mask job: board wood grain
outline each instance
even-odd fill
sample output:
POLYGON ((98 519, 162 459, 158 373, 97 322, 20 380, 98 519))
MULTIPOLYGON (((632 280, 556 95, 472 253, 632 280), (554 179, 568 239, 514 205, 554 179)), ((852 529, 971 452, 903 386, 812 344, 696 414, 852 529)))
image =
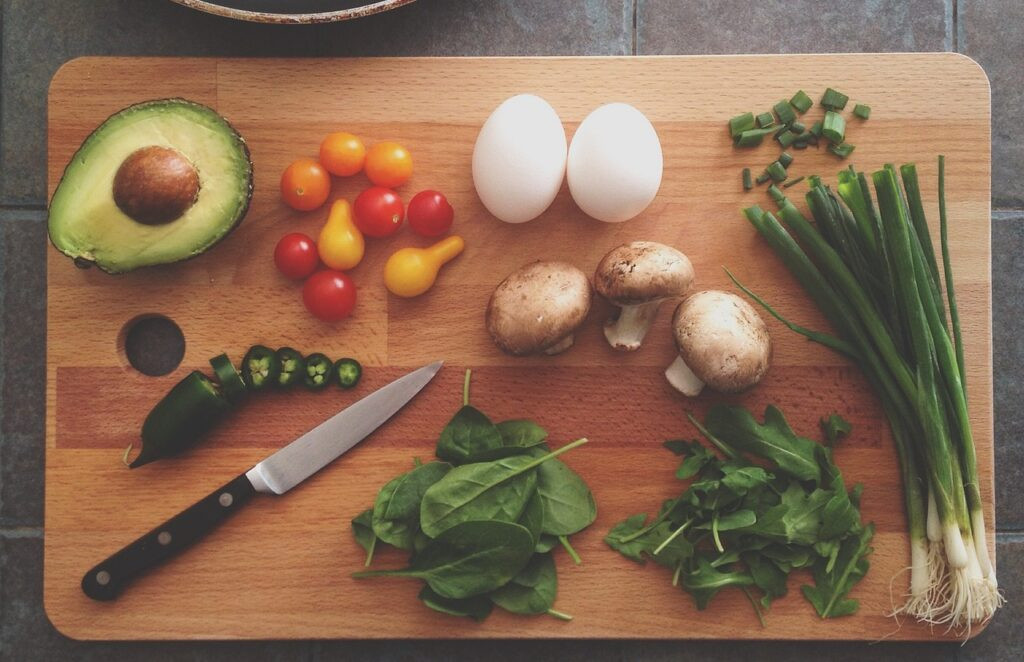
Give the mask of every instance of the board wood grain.
MULTIPOLYGON (((974 61, 954 54, 599 58, 491 58, 304 60, 85 58, 64 65, 51 84, 49 110, 49 178, 51 194, 74 150, 95 126, 123 105, 176 95, 211 105, 227 117, 249 142, 255 167, 255 195, 246 221, 221 244, 196 260, 115 277, 79 269, 51 248, 48 258, 45 604, 50 619, 65 635, 82 639, 504 637, 916 639, 950 636, 885 616, 907 586, 909 558, 896 459, 879 406, 855 366, 769 322, 776 344, 775 365, 762 385, 744 396, 682 399, 660 374, 673 356, 666 306, 641 352, 620 355, 607 348, 599 327, 609 308, 598 301, 573 350, 556 357, 509 358, 492 345, 483 327, 483 309, 493 287, 512 270, 534 259, 565 259, 590 272, 605 252, 622 241, 647 238, 676 245, 692 258, 700 288, 729 288, 722 265, 801 324, 821 328, 824 320, 738 212, 743 205, 768 202, 763 190, 742 192, 739 170, 764 167, 779 151, 773 146, 734 151, 723 128, 726 118, 748 110, 762 111, 801 88, 815 97, 830 85, 873 107, 871 120, 849 122, 856 168, 870 171, 887 162, 918 162, 928 216, 936 220, 936 155, 947 155, 951 241, 966 342, 971 411, 990 532, 993 532, 989 96, 987 79, 974 61), (678 485, 663 439, 694 435, 684 416, 726 399, 757 409, 776 402, 800 433, 817 437, 817 418, 836 410, 854 422, 854 434, 835 454, 850 484, 864 482, 863 516, 878 527, 869 574, 853 593, 862 603, 856 616, 821 622, 791 582, 791 596, 775 602, 763 630, 740 592, 727 592, 699 613, 660 568, 635 566, 601 542, 611 524, 639 510, 653 511, 678 485), (599 520, 574 540, 585 563, 575 566, 559 553, 559 609, 575 616, 572 623, 496 613, 481 625, 436 614, 419 605, 413 581, 350 579, 364 559, 349 532, 349 519, 371 504, 378 488, 418 457, 428 458, 439 430, 458 405, 463 369, 474 368, 473 403, 497 419, 528 416, 548 427, 555 445, 585 435, 593 441, 565 458, 590 482, 598 502, 599 520), (316 234, 327 212, 297 213, 279 202, 277 176, 294 157, 315 155, 321 137, 336 129, 354 132, 369 142, 398 139, 415 155, 415 175, 401 190, 404 198, 425 187, 443 190, 457 210, 455 229, 469 245, 426 296, 408 301, 387 296, 380 277, 385 258, 398 247, 425 243, 408 232, 369 243, 365 260, 351 272, 360 289, 357 313, 338 325, 318 323, 303 310, 299 286, 282 279, 271 266, 272 247, 287 230, 316 234), (664 182, 656 200, 639 218, 614 226, 585 218, 564 189, 544 216, 526 225, 506 225, 486 214, 471 188, 470 155, 479 125, 502 99, 527 90, 550 100, 570 134, 589 111, 607 101, 628 101, 652 119, 665 149, 664 182), (412 368, 440 358, 448 364, 432 385, 374 436, 283 498, 261 497, 198 546, 142 579, 114 603, 92 603, 78 588, 83 571, 345 405, 412 368), (119 459, 152 404, 185 373, 225 350, 236 360, 255 342, 358 357, 367 368, 357 392, 261 394, 217 429, 210 440, 178 458, 128 471, 119 459), (187 342, 183 365, 165 377, 144 377, 128 365, 118 339, 129 320, 152 313, 166 314, 182 328, 187 342)), ((793 173, 832 175, 848 164, 814 149, 797 153, 793 173)), ((332 195, 353 198, 368 182, 361 176, 335 181, 332 195)), ((381 553, 374 564, 386 568, 404 560, 396 553, 381 553)))

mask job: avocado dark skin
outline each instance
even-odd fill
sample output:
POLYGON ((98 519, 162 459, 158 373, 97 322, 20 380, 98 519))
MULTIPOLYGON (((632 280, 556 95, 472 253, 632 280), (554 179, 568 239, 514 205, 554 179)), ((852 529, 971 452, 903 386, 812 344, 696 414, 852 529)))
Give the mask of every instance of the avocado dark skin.
POLYGON ((208 107, 182 99, 160 99, 132 105, 112 115, 85 140, 67 166, 50 204, 49 236, 52 244, 81 268, 96 266, 107 273, 122 273, 138 268, 187 260, 202 254, 234 230, 247 212, 253 190, 252 165, 246 142, 225 119, 208 107), (108 154, 127 154, 115 170, 111 173, 108 154), (152 144, 167 141, 166 136, 174 136, 175 144, 152 144), (218 184, 204 192, 204 182, 218 184))

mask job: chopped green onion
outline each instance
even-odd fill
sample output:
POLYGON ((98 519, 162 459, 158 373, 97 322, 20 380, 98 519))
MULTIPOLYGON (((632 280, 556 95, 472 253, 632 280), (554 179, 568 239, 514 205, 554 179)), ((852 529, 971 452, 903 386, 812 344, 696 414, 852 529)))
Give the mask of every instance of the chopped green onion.
POLYGON ((870 106, 862 104, 856 104, 854 108, 853 113, 858 118, 866 120, 870 117, 871 110, 870 106))
POLYGON ((802 140, 797 140, 792 143, 791 148, 799 150, 803 150, 807 149, 810 141, 802 140))
POLYGON ((753 182, 750 169, 745 167, 742 171, 742 178, 743 186, 744 190, 751 190, 753 187, 753 182))
POLYGON ((738 139, 743 132, 754 128, 755 122, 753 113, 749 112, 736 116, 729 120, 729 131, 734 140, 738 139))
POLYGON ((768 166, 765 171, 774 182, 783 182, 787 177, 786 167, 779 161, 775 161, 768 166))
POLYGON ((759 145, 762 141, 764 136, 769 135, 775 132, 777 128, 769 127, 768 128, 744 130, 734 142, 737 147, 751 147, 759 145))
POLYGON ((798 134, 793 133, 790 131, 785 131, 779 133, 776 137, 777 140, 784 149, 789 147, 798 139, 798 134))
POLYGON ((822 106, 829 110, 843 110, 847 104, 849 97, 839 92, 832 88, 827 88, 820 102, 822 106))
POLYGON ((802 90, 800 90, 793 95, 789 102, 800 114, 804 114, 812 107, 813 103, 812 99, 802 90))
POLYGON ((761 128, 769 127, 774 124, 774 115, 769 111, 759 114, 756 118, 757 126, 761 128))
POLYGON ((768 181, 770 177, 767 172, 763 172, 755 180, 758 185, 763 184, 768 181))
POLYGON ((806 126, 802 122, 798 121, 794 121, 790 126, 791 131, 797 134, 803 134, 806 130, 806 126))
POLYGON ((789 168, 793 160, 793 156, 787 152, 782 152, 777 160, 783 165, 784 168, 789 168))
POLYGON ((810 128, 810 133, 819 138, 822 134, 823 124, 824 123, 820 120, 813 123, 810 128))
POLYGON ((779 188, 775 184, 771 184, 768 189, 768 193, 777 204, 781 204, 785 200, 785 196, 779 188))
POLYGON ((845 131, 845 121, 839 113, 830 110, 826 112, 823 121, 821 135, 834 144, 839 144, 843 142, 845 131))
POLYGON ((793 108, 787 100, 781 100, 773 106, 773 109, 780 122, 787 125, 796 120, 796 114, 793 108))
POLYGON ((789 188, 797 184, 805 179, 804 175, 799 177, 788 181, 783 184, 783 188, 789 188))
POLYGON ((831 145, 827 148, 829 152, 841 158, 846 158, 855 150, 855 146, 851 144, 843 142, 843 143, 836 145, 831 145))

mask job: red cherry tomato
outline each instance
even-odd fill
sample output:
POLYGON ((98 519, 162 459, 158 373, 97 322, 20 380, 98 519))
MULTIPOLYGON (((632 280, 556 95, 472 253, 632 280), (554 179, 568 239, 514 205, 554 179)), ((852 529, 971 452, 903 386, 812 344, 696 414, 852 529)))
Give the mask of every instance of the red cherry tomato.
POLYGON ((353 206, 354 220, 356 225, 364 235, 379 238, 390 236, 396 232, 400 227, 404 218, 404 206, 398 194, 387 188, 376 186, 364 190, 356 199, 353 206))
POLYGON ((432 190, 425 190, 416 194, 409 202, 407 215, 409 224, 413 231, 422 236, 433 237, 446 233, 451 227, 454 216, 454 210, 442 193, 432 190))
POLYGON ((278 269, 285 277, 296 280, 305 278, 314 272, 319 263, 318 251, 313 239, 303 233, 291 233, 283 236, 277 244, 274 253, 274 261, 278 269))
POLYGON ((350 315, 356 303, 356 288, 354 282, 343 272, 326 269, 314 274, 307 279, 303 287, 303 300, 306 307, 314 316, 324 321, 331 322, 342 320, 350 315))

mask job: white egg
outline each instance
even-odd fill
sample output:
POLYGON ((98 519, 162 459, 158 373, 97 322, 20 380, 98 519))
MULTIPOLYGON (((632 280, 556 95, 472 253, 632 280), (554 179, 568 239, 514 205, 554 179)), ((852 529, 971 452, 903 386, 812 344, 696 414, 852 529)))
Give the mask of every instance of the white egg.
POLYGON ((651 123, 639 110, 625 103, 611 103, 597 108, 583 120, 572 139, 568 157, 567 174, 569 189, 573 198, 580 208, 591 217, 607 222, 623 222, 641 213, 651 202, 659 190, 663 168, 663 156, 659 139, 651 123))
POLYGON ((563 126, 555 110, 542 98, 529 94, 521 94, 507 99, 493 111, 482 127, 475 143, 472 162, 472 171, 475 188, 485 207, 500 220, 511 223, 522 223, 534 219, 548 208, 561 187, 565 172, 567 156, 567 141, 563 126))

